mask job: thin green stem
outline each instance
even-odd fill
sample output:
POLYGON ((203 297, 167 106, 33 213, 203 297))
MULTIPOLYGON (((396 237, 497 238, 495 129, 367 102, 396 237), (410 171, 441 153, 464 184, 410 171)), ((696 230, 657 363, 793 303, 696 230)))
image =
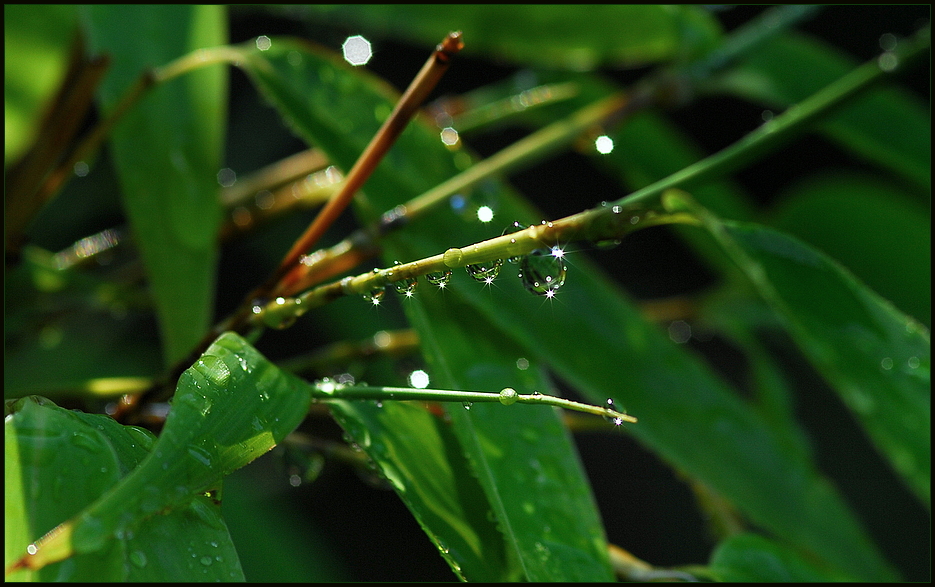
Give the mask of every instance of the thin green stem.
POLYGON ((738 141, 722 150, 615 202, 618 205, 652 205, 667 190, 677 187, 684 188, 725 175, 769 153, 822 118, 827 116, 874 85, 906 69, 927 52, 930 46, 929 30, 927 26, 906 43, 901 44, 896 52, 886 54, 862 65, 764 124, 738 141))
POLYGON ((318 400, 350 400, 459 402, 471 404, 481 402, 498 402, 504 405, 521 404, 537 404, 548 405, 608 418, 618 425, 624 422, 637 423, 636 418, 610 407, 601 407, 535 392, 531 394, 520 394, 511 388, 505 388, 499 392, 491 392, 385 387, 361 386, 345 386, 329 381, 318 381, 313 388, 312 397, 318 400))
POLYGON ((611 119, 615 120, 646 105, 646 101, 640 95, 629 97, 622 94, 615 94, 585 107, 563 120, 553 123, 515 143, 393 210, 391 221, 365 230, 358 231, 337 245, 307 258, 303 262, 307 265, 306 277, 285 291, 285 295, 291 295, 308 288, 333 274, 332 267, 339 264, 338 257, 343 255, 358 256, 362 249, 375 250, 372 243, 376 237, 401 224, 400 219, 411 222, 445 201, 452 195, 465 190, 489 177, 507 174, 533 162, 538 161, 565 147, 590 129, 611 119))

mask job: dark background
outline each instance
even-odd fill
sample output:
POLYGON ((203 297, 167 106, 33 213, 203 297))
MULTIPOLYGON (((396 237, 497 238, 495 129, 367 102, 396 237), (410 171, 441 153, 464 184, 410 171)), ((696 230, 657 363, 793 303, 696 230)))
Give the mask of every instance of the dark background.
MULTIPOLYGON (((267 462, 255 466, 270 473, 264 490, 294 515, 308 518, 335 554, 334 566, 349 580, 454 580, 453 574, 396 495, 364 481, 351 467, 329 462, 318 481, 292 489, 278 465, 267 462)), ((714 545, 688 486, 668 467, 624 434, 591 433, 575 436, 583 462, 591 478, 609 539, 654 565, 705 564, 714 545)), ((930 573, 930 515, 902 486, 866 440, 835 396, 799 356, 783 356, 798 389, 804 390, 798 408, 818 453, 821 467, 834 479, 886 555, 911 580, 927 580, 930 573), (852 470, 854 461, 866 465, 860 470, 852 470)), ((661 229, 637 232, 609 254, 593 254, 634 298, 645 298, 697 292, 713 279, 676 238, 661 229)), ((241 175, 303 149, 305 145, 284 129, 273 110, 262 104, 243 74, 233 69, 227 164, 241 175)), ((799 27, 863 61, 879 54, 879 36, 887 32, 907 37, 930 17, 929 6, 830 6, 799 27)), ((568 193, 602 193, 607 201, 626 195, 616 181, 599 176, 582 156, 567 153, 511 177, 511 184, 534 200, 548 218, 557 218, 594 206, 596 201, 568 199, 568 193)), ((817 168, 857 168, 862 165, 833 145, 811 136, 738 173, 737 178, 764 208, 784 186, 817 168)), ((729 144, 759 125, 762 108, 729 98, 702 98, 670 116, 709 153, 729 144)), ((243 7, 231 9, 231 43, 245 42, 259 35, 297 35, 338 50, 345 36, 358 31, 320 26, 243 7)), ((456 94, 511 77, 518 69, 459 55, 433 96, 456 94)), ((378 56, 367 67, 402 91, 428 56, 426 48, 379 41, 378 56)), ((219 290, 231 295, 219 301, 219 312, 231 309, 248 287, 264 277, 266 269, 245 267, 250 251, 234 247, 223 255, 219 290)), ((692 345, 734 382, 742 379, 742 355, 717 339, 692 345)), ((483 156, 491 154, 526 134, 521 129, 508 129, 470 141, 469 146, 483 156)), ((729 31, 760 13, 763 7, 737 7, 718 11, 718 17, 729 31)), ((928 100, 930 72, 921 67, 904 82, 928 100)), ((262 349, 272 357, 295 342, 286 336, 262 349)), ((644 72, 606 71, 607 76, 628 84, 644 72)), ((326 325, 312 332, 295 330, 323 344, 330 341, 326 325)), ((244 561, 249 581, 266 572, 244 561)))

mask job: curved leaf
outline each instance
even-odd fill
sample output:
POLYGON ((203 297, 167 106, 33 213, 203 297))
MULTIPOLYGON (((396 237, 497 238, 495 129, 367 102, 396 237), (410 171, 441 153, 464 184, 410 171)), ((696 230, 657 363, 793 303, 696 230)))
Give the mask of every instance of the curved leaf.
POLYGON ((740 534, 723 541, 714 552, 711 558, 709 569, 718 580, 726 582, 812 582, 843 581, 850 580, 847 576, 828 571, 794 550, 755 534, 740 534))
POLYGON ((447 31, 461 30, 467 40, 466 53, 481 52, 492 58, 578 71, 593 69, 598 66, 629 67, 701 54, 717 42, 721 27, 709 13, 693 6, 628 5, 449 5, 386 5, 310 7, 309 17, 321 20, 346 22, 378 35, 398 37, 433 47, 447 31))
POLYGON ((698 211, 705 227, 747 275, 762 296, 785 321, 785 325, 801 349, 860 421, 874 443, 922 500, 930 504, 931 463, 930 426, 930 340, 928 330, 870 290, 834 261, 796 239, 762 226, 720 221, 709 213, 698 211))
POLYGON ((355 444, 361 447, 378 466, 381 473, 393 487, 460 579, 474 581, 503 581, 511 579, 504 541, 489 515, 490 505, 462 454, 462 450, 449 425, 420 406, 398 402, 387 402, 380 408, 369 402, 336 401, 330 404, 332 412, 355 444))
POLYGON ((179 518, 151 527, 157 536, 195 535, 192 529, 204 523, 212 534, 203 541, 188 543, 190 557, 180 557, 158 552, 181 566, 169 568, 195 573, 196 578, 210 569, 210 576, 226 580, 242 574, 218 508, 205 503, 200 495, 219 486, 222 477, 265 453, 295 428, 305 418, 310 400, 310 389, 306 383, 277 369, 238 335, 227 333, 218 338, 195 365, 184 372, 162 434, 131 472, 77 515, 59 526, 36 544, 35 560, 48 564, 75 554, 95 553, 112 548, 115 537, 119 541, 131 534, 139 534, 144 522, 161 513, 179 510, 179 518), (226 546, 218 551, 218 532, 223 533, 226 546), (205 568, 188 564, 193 557, 205 568))
POLYGON ((839 173, 830 174, 804 179, 786 190, 769 215, 769 225, 802 239, 830 256, 853 272, 872 289, 924 324, 931 324, 931 211, 918 204, 911 195, 891 182, 875 176, 839 173))
MULTIPOLYGON (((6 420, 5 467, 7 498, 5 508, 6 547, 5 562, 7 567, 24 553, 33 538, 50 530, 61 520, 72 517, 91 504, 144 459, 156 441, 153 435, 142 429, 120 425, 107 416, 81 413, 63 409, 42 398, 31 396, 7 404, 11 414, 6 420), (68 484, 66 479, 81 479, 82 483, 68 484)), ((48 565, 35 571, 22 570, 8 576, 8 580, 102 581, 177 581, 242 579, 237 558, 217 506, 202 498, 164 515, 155 517, 133 531, 123 532, 99 551, 79 554, 68 560, 48 565)))

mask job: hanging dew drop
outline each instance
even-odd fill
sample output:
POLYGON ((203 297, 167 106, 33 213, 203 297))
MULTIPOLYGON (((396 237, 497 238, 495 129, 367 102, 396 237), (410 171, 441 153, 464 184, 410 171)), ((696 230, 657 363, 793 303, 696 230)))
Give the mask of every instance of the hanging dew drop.
POLYGON ((541 296, 553 297, 556 291, 564 284, 567 271, 564 261, 564 254, 561 248, 555 246, 551 249, 537 249, 522 259, 519 276, 526 290, 541 296))
POLYGON ((607 421, 612 423, 616 426, 622 425, 623 419, 619 415, 619 411, 613 399, 608 397, 605 403, 605 412, 604 419, 607 421))
POLYGON ((498 275, 503 263, 502 258, 497 260, 476 264, 466 265, 465 269, 470 276, 476 281, 490 284, 498 275))
POLYGON ((393 286, 396 292, 407 297, 412 297, 414 294, 418 283, 416 277, 411 277, 409 278, 404 278, 397 281, 393 282, 393 286))
POLYGON ((269 327, 279 329, 284 329, 294 324, 299 313, 298 311, 301 301, 295 298, 288 298, 278 297, 273 302, 266 306, 265 310, 262 315, 263 323, 269 327))
POLYGON ((452 270, 447 269, 440 271, 427 273, 425 276, 427 282, 440 288, 446 287, 450 280, 452 274, 452 270))
POLYGON ((385 294, 385 287, 378 287, 373 289, 368 293, 363 295, 364 299, 369 302, 374 306, 378 306, 381 302, 385 294))
MULTIPOLYGON (((527 226, 522 224, 518 221, 514 221, 511 225, 503 230, 501 236, 505 235, 509 233, 517 232, 523 230, 527 228, 527 226)), ((507 258, 507 261, 513 264, 517 264, 522 260, 522 256, 512 256, 507 258)), ((511 244, 515 244, 517 239, 511 239, 511 244)))
POLYGON ((473 404, 474 403, 469 401, 465 401, 463 402, 462 403, 462 407, 463 406, 465 410, 470 410, 473 404))

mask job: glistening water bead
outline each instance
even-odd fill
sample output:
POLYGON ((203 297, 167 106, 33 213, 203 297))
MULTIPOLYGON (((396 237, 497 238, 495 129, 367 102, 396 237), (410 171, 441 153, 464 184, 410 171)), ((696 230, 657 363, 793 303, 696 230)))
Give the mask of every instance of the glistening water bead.
POLYGON ((466 265, 465 269, 470 276, 476 281, 488 283, 492 283, 499 273, 503 263, 502 258, 497 260, 476 264, 466 265))
POLYGON ((502 405, 510 405, 514 403, 518 400, 518 393, 512 388, 503 388, 499 393, 499 400, 502 405))
POLYGON ((431 284, 443 288, 447 285, 450 280, 452 273, 450 269, 446 269, 441 271, 427 273, 425 276, 426 281, 431 284))
POLYGON ((378 287, 373 289, 368 293, 363 295, 364 299, 372 304, 372 305, 377 306, 379 305, 385 293, 385 287, 378 287))
MULTIPOLYGON (((523 230, 528 227, 515 220, 511 225, 503 230, 501 236, 507 234, 523 230)), ((520 262, 522 258, 521 256, 512 256, 507 259, 510 263, 515 264, 520 262)), ((511 240, 511 244, 517 243, 515 238, 511 240)))
POLYGON ((558 246, 550 249, 538 249, 525 256, 521 262, 519 276, 525 288, 529 291, 537 295, 552 297, 559 288, 564 284, 567 271, 563 258, 563 252, 558 246))
MULTIPOLYGON (((396 291, 397 292, 408 297, 412 297, 418 284, 416 277, 410 277, 408 278, 404 278, 393 282, 393 286, 396 291)), ((401 265, 398 261, 393 264, 395 265, 401 265)))

